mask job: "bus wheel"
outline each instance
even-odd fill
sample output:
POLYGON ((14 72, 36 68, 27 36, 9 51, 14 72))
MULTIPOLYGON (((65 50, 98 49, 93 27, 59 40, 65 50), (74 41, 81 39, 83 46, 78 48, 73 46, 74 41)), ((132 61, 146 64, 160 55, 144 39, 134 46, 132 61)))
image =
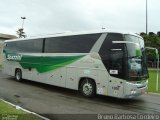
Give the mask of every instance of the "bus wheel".
POLYGON ((16 69, 15 73, 15 77, 17 81, 22 81, 22 71, 20 69, 16 69))
POLYGON ((93 97, 95 95, 96 91, 96 86, 93 80, 89 79, 84 79, 86 80, 83 80, 80 86, 80 91, 83 96, 88 97, 93 97))

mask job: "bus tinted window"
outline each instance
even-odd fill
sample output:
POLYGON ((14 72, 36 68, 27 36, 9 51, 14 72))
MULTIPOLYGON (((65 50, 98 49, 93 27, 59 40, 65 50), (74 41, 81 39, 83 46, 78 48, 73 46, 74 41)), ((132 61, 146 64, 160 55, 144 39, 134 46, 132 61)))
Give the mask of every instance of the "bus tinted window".
POLYGON ((91 49, 100 36, 102 34, 89 34, 87 35, 80 35, 70 36, 60 37, 46 38, 45 47, 45 53, 88 53, 91 49))
POLYGON ((122 34, 114 33, 109 33, 106 38, 104 42, 101 47, 100 52, 99 50, 100 55, 104 58, 103 59, 107 60, 105 59, 109 59, 108 55, 110 54, 111 49, 122 49, 123 44, 122 46, 122 44, 113 44, 112 41, 123 41, 123 37, 122 34))
POLYGON ((106 38, 103 44, 102 45, 100 50, 99 53, 101 57, 102 61, 109 73, 110 73, 110 70, 116 70, 117 72, 117 74, 109 74, 112 76, 119 78, 123 78, 125 77, 125 73, 124 68, 125 68, 124 51, 124 44, 113 44, 112 41, 124 41, 123 36, 122 34, 114 33, 109 33, 106 38))
POLYGON ((42 51, 43 39, 38 39, 34 40, 25 40, 19 41, 7 42, 7 46, 6 46, 5 50, 7 50, 11 52, 18 52, 33 53, 41 53, 42 51))

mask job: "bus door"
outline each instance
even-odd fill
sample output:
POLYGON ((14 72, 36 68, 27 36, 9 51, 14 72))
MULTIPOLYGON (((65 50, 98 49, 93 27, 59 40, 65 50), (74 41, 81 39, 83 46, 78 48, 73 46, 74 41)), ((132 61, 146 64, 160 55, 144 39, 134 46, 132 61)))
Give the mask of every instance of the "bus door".
POLYGON ((125 79, 126 81, 126 67, 127 61, 125 60, 126 52, 125 53, 126 49, 124 42, 123 44, 124 40, 123 35, 118 33, 108 33, 108 34, 101 47, 99 53, 103 63, 106 69, 109 74, 109 78, 106 78, 108 85, 108 95, 112 96, 116 96, 117 97, 122 95, 123 93, 123 83, 125 79))
POLYGON ((124 63, 123 57, 124 59, 123 55, 124 57, 123 50, 121 49, 112 49, 110 50, 109 61, 109 74, 110 74, 108 86, 108 91, 111 96, 120 97, 123 95, 123 81, 120 79, 123 78, 124 74, 124 68, 123 61, 124 63))

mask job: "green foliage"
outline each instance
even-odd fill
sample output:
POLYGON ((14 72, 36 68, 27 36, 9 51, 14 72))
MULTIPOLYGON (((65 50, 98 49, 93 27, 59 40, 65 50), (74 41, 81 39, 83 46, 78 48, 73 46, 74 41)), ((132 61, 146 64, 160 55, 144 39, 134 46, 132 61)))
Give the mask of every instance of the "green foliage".
POLYGON ((20 37, 18 38, 26 38, 26 33, 25 33, 23 28, 21 28, 16 31, 18 36, 20 37))
POLYGON ((159 87, 158 91, 156 91, 156 83, 157 77, 156 79, 157 73, 157 71, 155 70, 149 70, 149 74, 148 87, 148 92, 156 92, 160 93, 160 78, 159 81, 159 85, 158 83, 159 87))
MULTIPOLYGON (((159 47, 160 49, 160 36, 156 35, 149 35, 143 34, 142 36, 144 39, 146 48, 147 47, 153 47, 159 49, 159 51, 160 54, 160 50, 159 47)), ((156 55, 155 50, 147 50, 147 53, 148 59, 153 60, 157 59, 156 58, 156 55)))

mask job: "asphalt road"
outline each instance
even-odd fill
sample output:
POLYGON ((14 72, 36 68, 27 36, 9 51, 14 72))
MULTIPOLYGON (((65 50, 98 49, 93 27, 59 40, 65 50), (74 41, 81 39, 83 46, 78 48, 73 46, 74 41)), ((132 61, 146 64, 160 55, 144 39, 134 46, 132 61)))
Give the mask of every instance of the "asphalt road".
POLYGON ((94 120, 98 119, 98 115, 96 114, 160 114, 160 96, 158 95, 149 94, 143 95, 137 98, 125 100, 123 99, 118 99, 110 97, 102 96, 97 96, 94 98, 90 99, 82 97, 77 91, 70 90, 53 86, 48 85, 29 81, 25 80, 24 82, 18 82, 13 79, 15 78, 2 74, 0 71, 0 98, 2 98, 6 100, 22 107, 30 110, 52 119, 59 119, 78 120, 86 118, 86 119, 90 119, 94 120))

